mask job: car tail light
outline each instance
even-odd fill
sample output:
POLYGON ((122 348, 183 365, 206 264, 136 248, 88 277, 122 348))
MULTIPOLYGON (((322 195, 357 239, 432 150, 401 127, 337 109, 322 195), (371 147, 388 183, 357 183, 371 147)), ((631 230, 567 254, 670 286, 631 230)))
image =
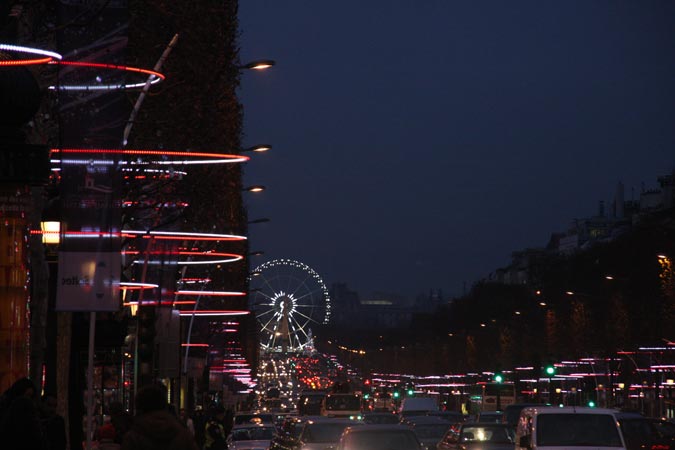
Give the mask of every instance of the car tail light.
POLYGON ((652 444, 650 448, 650 450, 669 450, 670 448, 670 446, 669 445, 661 444, 652 444))

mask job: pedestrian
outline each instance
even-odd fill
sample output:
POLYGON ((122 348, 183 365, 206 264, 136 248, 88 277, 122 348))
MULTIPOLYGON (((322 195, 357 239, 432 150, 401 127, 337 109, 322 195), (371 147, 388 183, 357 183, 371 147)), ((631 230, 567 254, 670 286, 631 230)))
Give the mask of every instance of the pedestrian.
POLYGON ((26 377, 16 381, 0 398, 0 442, 3 450, 49 450, 40 425, 38 410, 35 397, 37 391, 32 381, 26 377))
POLYGON ((149 385, 139 388, 136 397, 136 413, 131 429, 126 433, 122 445, 122 450, 152 450, 156 449, 169 450, 198 450, 195 440, 186 428, 182 426, 178 419, 168 411, 167 402, 167 389, 162 385, 149 385))
POLYGON ((204 450, 226 450, 227 448, 225 428, 223 424, 225 411, 222 405, 216 405, 211 408, 210 415, 205 427, 205 437, 204 450))
POLYGON ((194 437, 195 434, 195 429, 193 420, 187 414, 184 408, 181 408, 179 414, 179 418, 183 424, 194 437))
POLYGON ((97 430, 97 434, 98 450, 120 450, 121 446, 115 440, 116 436, 116 432, 114 427, 108 418, 101 427, 97 430))
POLYGON ((41 427, 48 445, 49 450, 65 450, 67 445, 66 428, 64 418, 57 413, 57 399, 52 395, 45 395, 42 399, 40 411, 40 419, 41 427))
POLYGON ((199 448, 202 449, 205 443, 205 429, 207 418, 201 406, 197 406, 194 412, 193 420, 195 432, 195 439, 199 448))
POLYGON ((133 418, 124 408, 123 404, 118 401, 114 401, 109 404, 110 421, 115 430, 114 442, 121 445, 126 434, 132 428, 133 418))

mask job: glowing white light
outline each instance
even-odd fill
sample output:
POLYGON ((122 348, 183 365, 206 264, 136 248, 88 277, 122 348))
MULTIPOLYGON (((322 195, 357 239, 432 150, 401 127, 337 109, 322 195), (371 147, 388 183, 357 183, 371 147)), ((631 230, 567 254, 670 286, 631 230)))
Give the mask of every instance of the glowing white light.
POLYGON ((40 49, 28 47, 9 44, 0 44, 0 50, 17 52, 22 53, 27 53, 33 55, 47 56, 54 59, 61 60, 63 56, 58 53, 51 51, 40 49))

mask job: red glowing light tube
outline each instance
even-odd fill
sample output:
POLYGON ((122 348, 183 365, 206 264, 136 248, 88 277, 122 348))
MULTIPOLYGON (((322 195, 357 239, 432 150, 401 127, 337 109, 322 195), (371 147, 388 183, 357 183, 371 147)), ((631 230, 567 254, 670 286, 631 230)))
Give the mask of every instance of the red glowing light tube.
POLYGON ((200 310, 196 311, 180 311, 180 317, 193 316, 239 316, 246 315, 250 314, 250 311, 236 310, 200 310))
POLYGON ((131 166, 164 165, 188 165, 205 164, 236 163, 249 161, 251 157, 235 154, 200 152, 192 152, 165 150, 119 149, 101 149, 70 148, 66 149, 51 149, 51 164, 68 164, 89 165, 93 164, 104 165, 111 165, 115 164, 131 166), (130 158, 126 160, 116 162, 108 159, 92 160, 85 155, 117 155, 130 158), (158 157, 150 161, 142 161, 134 159, 139 157, 158 157), (74 155, 81 155, 78 159, 73 158, 74 155))
POLYGON ((246 292, 226 291, 212 291, 190 290, 180 290, 175 292, 175 295, 185 295, 208 296, 242 296, 246 295, 246 292))
POLYGON ((111 64, 89 62, 77 61, 51 61, 50 64, 56 64, 64 66, 82 67, 87 68, 110 70, 114 70, 141 74, 149 76, 149 81, 144 81, 133 83, 99 84, 72 85, 64 84, 49 86, 48 90, 57 91, 90 91, 113 90, 124 90, 144 87, 148 82, 152 85, 156 84, 164 80, 165 76, 157 71, 127 66, 111 64))
POLYGON ((179 232, 175 231, 156 231, 134 230, 123 230, 127 237, 137 236, 137 237, 168 240, 185 240, 208 241, 236 241, 247 240, 246 236, 228 234, 206 233, 179 232))
POLYGON ((130 282, 120 282, 119 285, 121 290, 130 290, 128 291, 134 290, 152 289, 160 287, 159 285, 150 283, 130 282))
POLYGON ((0 51, 10 52, 30 55, 35 57, 26 59, 12 60, 0 60, 0 67, 5 66, 20 66, 41 64, 54 62, 54 60, 61 60, 63 56, 58 53, 46 50, 9 44, 0 44, 0 51))
MULTIPOLYGON (((172 254, 180 256, 185 256, 189 258, 197 257, 206 259, 200 260, 166 261, 160 260, 147 260, 139 259, 133 261, 133 264, 158 264, 171 263, 179 265, 197 265, 220 264, 230 263, 242 260, 243 259, 243 255, 219 252, 205 252, 179 251, 172 254)), ((145 254, 138 251, 122 251, 122 255, 134 255, 145 254)), ((162 252, 150 252, 150 254, 160 255, 166 253, 162 252)), ((232 294, 235 295, 242 295, 240 294, 232 294)))

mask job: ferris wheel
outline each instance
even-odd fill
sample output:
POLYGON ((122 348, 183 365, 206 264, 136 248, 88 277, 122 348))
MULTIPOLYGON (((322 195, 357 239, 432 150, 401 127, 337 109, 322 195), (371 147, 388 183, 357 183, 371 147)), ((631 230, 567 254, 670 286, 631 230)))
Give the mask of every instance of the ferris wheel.
POLYGON ((250 296, 250 308, 255 314, 259 323, 261 348, 266 351, 299 352, 313 346, 312 328, 329 322, 331 311, 331 306, 327 288, 319 275, 306 264, 291 259, 277 259, 262 264, 253 270, 249 278, 250 296))

